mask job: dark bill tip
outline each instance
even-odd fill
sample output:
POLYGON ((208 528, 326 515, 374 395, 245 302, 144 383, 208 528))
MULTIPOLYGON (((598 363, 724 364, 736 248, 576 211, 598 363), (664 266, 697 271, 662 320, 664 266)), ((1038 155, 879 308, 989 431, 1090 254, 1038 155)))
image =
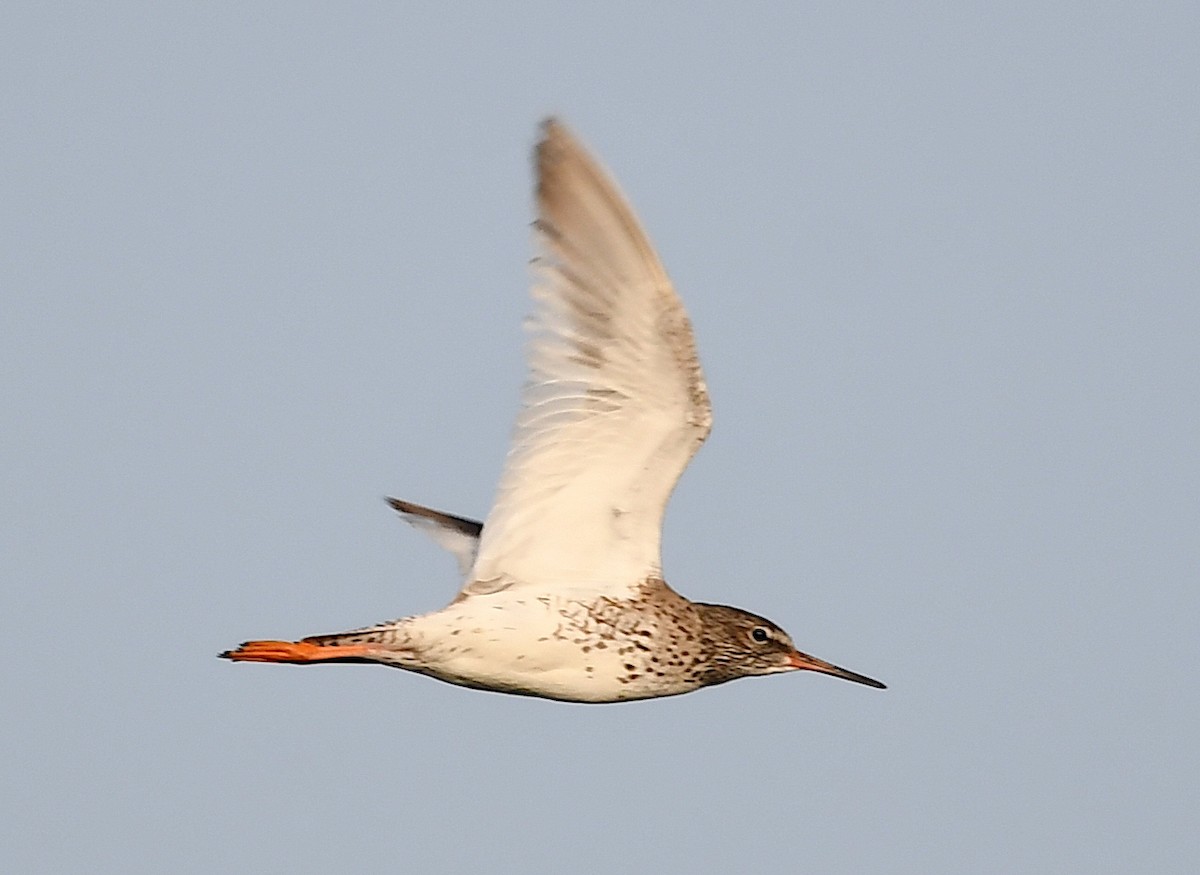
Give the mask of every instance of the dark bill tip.
POLYGON ((790 663, 793 668, 818 672, 878 689, 887 689, 886 685, 875 679, 859 674, 797 651, 791 655, 790 663))

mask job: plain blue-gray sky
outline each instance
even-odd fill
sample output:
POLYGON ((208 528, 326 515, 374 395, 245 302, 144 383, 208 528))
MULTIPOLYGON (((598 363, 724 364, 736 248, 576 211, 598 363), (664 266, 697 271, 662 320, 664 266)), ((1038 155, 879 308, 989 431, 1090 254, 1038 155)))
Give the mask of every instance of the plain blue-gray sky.
POLYGON ((1180 4, 460 4, 29 4, 9 6, 0 40, 0 201, 3 692, 0 868, 10 872, 459 872, 1184 873, 1200 869, 1197 671, 1200 667, 1200 219, 1200 10, 1180 4), (458 585, 452 559, 397 520, 381 499, 388 493, 473 517, 486 514, 517 405, 529 251, 530 151, 540 117, 559 112, 612 169, 638 208, 692 314, 715 405, 716 430, 675 493, 664 537, 667 576, 685 595, 742 606, 778 620, 806 651, 888 682, 886 693, 809 674, 745 681, 673 699, 619 706, 578 706, 474 692, 386 668, 228 665, 214 654, 244 639, 330 632, 442 606, 458 585))

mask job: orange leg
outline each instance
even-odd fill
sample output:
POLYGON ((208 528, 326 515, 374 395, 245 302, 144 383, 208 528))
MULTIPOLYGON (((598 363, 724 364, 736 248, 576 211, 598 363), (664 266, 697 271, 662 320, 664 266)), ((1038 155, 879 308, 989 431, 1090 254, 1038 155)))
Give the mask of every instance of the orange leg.
POLYGON ((320 645, 306 641, 293 642, 270 640, 258 640, 243 643, 236 649, 220 653, 219 657, 235 661, 291 663, 302 664, 335 660, 356 660, 368 659, 373 648, 366 644, 320 645))

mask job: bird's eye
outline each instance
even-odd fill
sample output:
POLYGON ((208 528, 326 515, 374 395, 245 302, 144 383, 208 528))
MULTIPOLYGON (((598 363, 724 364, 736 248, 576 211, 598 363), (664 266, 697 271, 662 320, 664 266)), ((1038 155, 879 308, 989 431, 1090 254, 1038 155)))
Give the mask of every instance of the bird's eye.
POLYGON ((770 632, 764 627, 755 627, 751 633, 751 637, 755 642, 764 643, 770 640, 770 632))

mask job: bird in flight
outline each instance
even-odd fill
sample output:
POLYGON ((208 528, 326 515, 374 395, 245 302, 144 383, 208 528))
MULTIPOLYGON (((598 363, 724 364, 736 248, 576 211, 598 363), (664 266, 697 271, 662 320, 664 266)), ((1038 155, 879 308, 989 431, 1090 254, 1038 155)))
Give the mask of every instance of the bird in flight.
POLYGON ((380 663, 472 688, 576 702, 601 703, 671 696, 744 677, 808 669, 881 689, 884 684, 803 653, 777 624, 738 608, 690 601, 666 584, 661 566, 660 540, 665 507, 680 475, 711 430, 711 408, 689 318, 637 217, 610 177, 560 121, 549 119, 536 148, 535 304, 527 353, 529 374, 493 508, 482 523, 390 498, 391 506, 457 556, 465 582, 455 598, 442 610, 345 632, 312 636, 296 641, 254 640, 219 655, 232 661, 283 663, 380 663))

